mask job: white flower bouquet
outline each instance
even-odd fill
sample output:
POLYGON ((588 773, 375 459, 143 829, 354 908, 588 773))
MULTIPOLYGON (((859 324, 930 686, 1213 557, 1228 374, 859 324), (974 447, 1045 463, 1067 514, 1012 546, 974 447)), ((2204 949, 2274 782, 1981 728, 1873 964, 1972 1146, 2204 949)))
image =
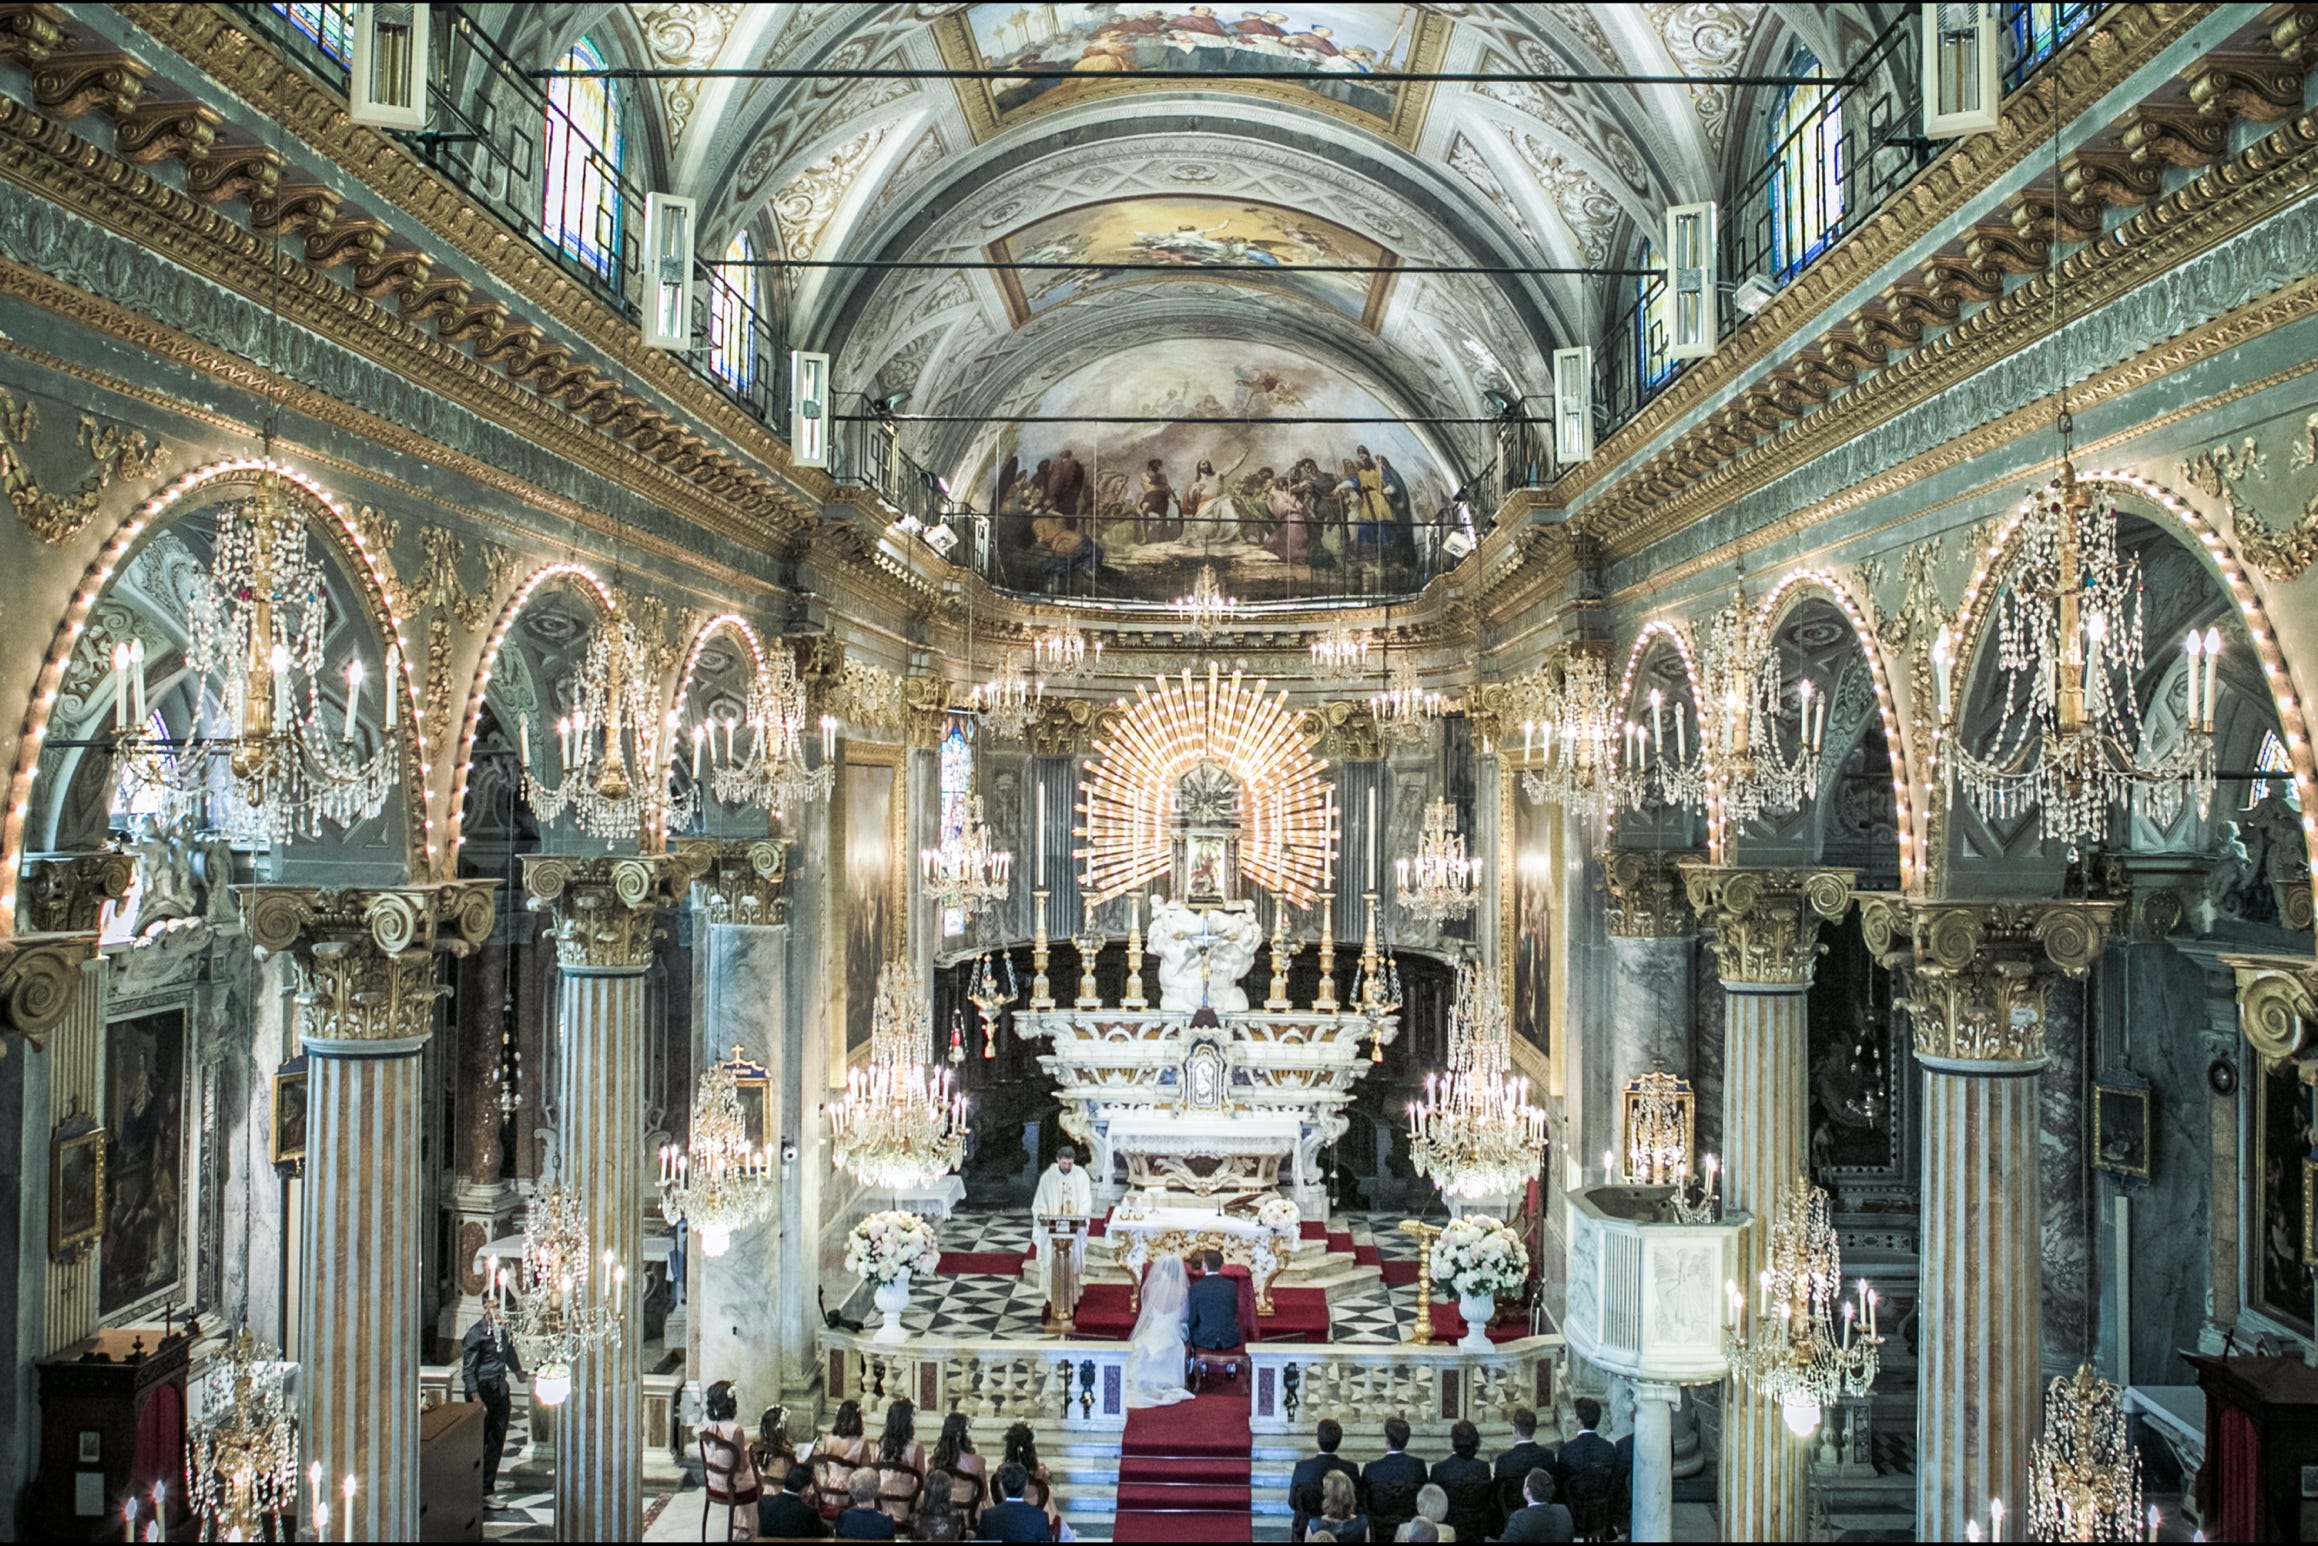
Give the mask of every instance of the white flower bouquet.
POLYGON ((1434 1245, 1432 1260, 1434 1280, 1447 1286, 1457 1297, 1516 1297, 1526 1285, 1530 1265, 1520 1235, 1502 1221, 1476 1216, 1455 1220, 1443 1228, 1434 1245))
POLYGON ((1302 1218, 1300 1208, 1291 1198, 1275 1194, 1264 1199, 1256 1208, 1255 1219, 1259 1225, 1273 1232, 1292 1237, 1299 1234, 1302 1218))
POLYGON ((877 1285, 889 1284, 908 1274, 934 1272, 941 1254, 937 1234, 928 1222, 906 1211, 892 1210, 867 1215, 849 1232, 844 1268, 877 1285))

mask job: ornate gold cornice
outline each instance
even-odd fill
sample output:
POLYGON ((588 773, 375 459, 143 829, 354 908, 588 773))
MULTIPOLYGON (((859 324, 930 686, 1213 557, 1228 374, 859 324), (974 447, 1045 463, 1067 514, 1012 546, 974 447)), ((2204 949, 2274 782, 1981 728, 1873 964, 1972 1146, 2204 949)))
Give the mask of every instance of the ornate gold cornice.
POLYGON ((1818 937, 1820 922, 1839 920, 1851 905, 1857 872, 1849 869, 1813 868, 1753 868, 1686 859, 1677 862, 1691 909, 1713 930, 1711 941, 1723 983, 1797 989, 1809 987, 1817 958, 1825 950, 1818 937))
POLYGON ((377 888, 327 888, 261 885, 242 888, 245 919, 258 957, 287 951, 297 963, 299 1031, 303 1043, 323 1049, 340 1044, 417 1043, 432 1033, 433 1005, 445 992, 434 960, 438 952, 463 957, 482 943, 492 930, 495 882, 461 881, 435 885, 377 888))
POLYGON ((1980 1071, 2027 1072, 2041 1066, 2047 1056, 2046 1017, 2051 987, 2058 976, 2081 978, 2101 952, 2114 927, 2119 905, 2112 902, 1935 902, 1879 892, 1861 897, 1863 937, 1883 965, 1901 974, 1906 996, 1896 1003, 1910 1012, 1916 1056, 1934 1065, 1987 1065, 1980 1071))
POLYGON ((1607 902, 1605 922, 1612 938, 1683 938, 1695 932, 1698 923, 1689 903, 1681 861, 1697 858, 1695 854, 1612 848, 1602 859, 1602 883, 1607 902))
POLYGON ((547 918, 559 965, 565 971, 638 972, 649 966, 660 931, 658 909, 678 905, 701 873, 698 855, 668 854, 576 858, 548 855, 523 855, 524 879, 528 908, 547 918))
POLYGON ((18 934, 0 941, 0 1030, 22 1037, 36 1050, 44 1046, 46 1033, 60 1023, 72 1006, 80 984, 81 966, 96 955, 98 943, 96 932, 18 934))
POLYGON ((2219 958, 2235 971, 2241 1026, 2246 1038, 2268 1067, 2303 1057, 2318 1026, 2318 962, 2306 956, 2297 957, 2225 953, 2219 958))
POLYGON ((18 914, 32 932, 96 932, 105 902, 122 900, 136 876, 136 855, 116 848, 94 852, 51 856, 29 860, 23 868, 18 914))
POLYGON ((789 874, 786 863, 787 842, 768 837, 750 840, 698 838, 680 840, 677 846, 678 857, 695 873, 694 895, 712 923, 760 926, 776 925, 786 921, 789 874))

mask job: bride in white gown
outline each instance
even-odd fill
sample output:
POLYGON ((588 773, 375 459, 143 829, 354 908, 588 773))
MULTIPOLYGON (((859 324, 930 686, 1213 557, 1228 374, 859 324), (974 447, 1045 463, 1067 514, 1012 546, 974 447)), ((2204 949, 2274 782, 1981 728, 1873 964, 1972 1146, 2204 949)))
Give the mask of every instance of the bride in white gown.
POLYGON ((1125 1403, 1129 1409, 1163 1406, 1192 1398, 1184 1383, 1188 1281, 1182 1258, 1167 1254, 1149 1267, 1141 1293, 1141 1306, 1125 1367, 1125 1403))

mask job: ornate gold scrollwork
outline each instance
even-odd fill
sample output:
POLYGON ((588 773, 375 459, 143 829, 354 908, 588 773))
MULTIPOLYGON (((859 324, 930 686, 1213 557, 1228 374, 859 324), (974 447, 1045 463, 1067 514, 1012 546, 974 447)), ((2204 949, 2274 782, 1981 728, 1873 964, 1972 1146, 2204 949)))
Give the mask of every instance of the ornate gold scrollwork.
POLYGON ((1685 860, 1678 864, 1691 908, 1714 929, 1712 944, 1723 982, 1801 987, 1809 985, 1817 958, 1824 948, 1818 938, 1819 922, 1840 919, 1850 906, 1857 872, 1844 869, 1748 868, 1685 860))
POLYGON ((660 931, 656 912, 680 901, 699 873, 684 854, 584 857, 524 855, 524 882, 529 909, 547 917, 560 964, 565 970, 639 971, 649 964, 660 931))
POLYGON ((2318 1025, 2318 961, 2293 957, 2225 954, 2220 958, 2236 972, 2241 1027, 2249 1043, 2269 1067, 2302 1057, 2309 1049, 2313 1027, 2318 1025))
POLYGON ((2101 953, 2114 926, 2118 904, 2111 902, 1953 902, 1882 895, 1862 898, 1863 934, 1878 958, 1901 976, 1905 996, 1895 1002, 1909 1012, 1918 1058, 1950 1063, 2039 1064, 2046 1056, 2046 1018, 2051 987, 2058 976, 2081 977, 2101 953))

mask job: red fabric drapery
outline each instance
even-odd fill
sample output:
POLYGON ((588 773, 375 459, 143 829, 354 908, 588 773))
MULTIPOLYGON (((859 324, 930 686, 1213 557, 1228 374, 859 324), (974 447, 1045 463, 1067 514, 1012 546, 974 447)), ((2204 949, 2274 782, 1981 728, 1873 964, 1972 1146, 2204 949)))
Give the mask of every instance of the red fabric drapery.
POLYGON ((2224 1405, 2221 1409, 2215 1462, 2218 1466, 2218 1539, 2248 1541, 2260 1538, 2259 1518, 2261 1513, 2259 1446, 2257 1431, 2249 1415, 2238 1407, 2224 1405))

